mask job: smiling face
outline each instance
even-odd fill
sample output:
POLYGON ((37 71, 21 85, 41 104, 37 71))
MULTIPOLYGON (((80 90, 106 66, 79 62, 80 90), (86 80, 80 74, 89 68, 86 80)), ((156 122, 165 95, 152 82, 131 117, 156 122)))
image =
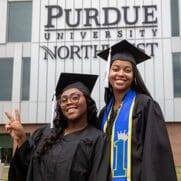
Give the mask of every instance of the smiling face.
POLYGON ((87 105, 85 97, 81 91, 79 89, 75 88, 71 88, 69 89, 64 91, 61 96, 59 100, 59 103, 62 111, 64 115, 68 120, 69 121, 79 121, 77 122, 84 120, 84 121, 87 120, 87 105))
POLYGON ((132 64, 128 61, 116 60, 115 59, 110 68, 109 77, 109 82, 111 85, 113 89, 113 91, 124 92, 125 92, 130 88, 133 81, 133 69, 132 64))

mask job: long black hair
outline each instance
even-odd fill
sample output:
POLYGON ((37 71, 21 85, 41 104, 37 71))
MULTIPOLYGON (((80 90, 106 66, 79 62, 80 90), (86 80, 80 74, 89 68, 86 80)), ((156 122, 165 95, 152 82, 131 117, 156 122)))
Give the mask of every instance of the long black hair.
MULTIPOLYGON (((63 134, 64 130, 67 126, 68 122, 67 118, 64 116, 59 105, 57 103, 56 110, 56 116, 54 120, 54 126, 51 130, 50 132, 43 140, 38 146, 36 152, 37 159, 38 158, 40 158, 46 151, 50 149, 53 144, 59 139, 61 139, 61 137, 63 134)), ((87 105, 87 120, 89 124, 93 125, 94 127, 98 127, 98 123, 97 110, 96 104, 94 100, 88 95, 84 93, 83 93, 85 97, 87 105)))

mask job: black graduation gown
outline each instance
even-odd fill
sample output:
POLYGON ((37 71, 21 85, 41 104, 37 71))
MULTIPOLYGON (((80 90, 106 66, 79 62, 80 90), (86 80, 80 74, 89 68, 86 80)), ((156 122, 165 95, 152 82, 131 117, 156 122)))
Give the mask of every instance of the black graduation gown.
POLYGON ((99 130, 94 127, 90 125, 83 129, 62 137, 42 156, 39 161, 35 156, 34 158, 36 147, 37 142, 41 141, 44 136, 48 133, 50 129, 48 128, 41 129, 35 132, 31 139, 25 143, 18 149, 17 149, 10 165, 9 177, 9 181, 69 181, 106 181, 111 180, 110 176, 109 157, 109 143, 107 136, 105 135, 99 130))
MULTIPOLYGON (((132 135, 132 145, 131 162, 132 166, 131 175, 131 180, 134 181, 175 181, 177 180, 174 163, 170 144, 162 112, 158 103, 153 100, 149 97, 143 94, 136 94, 135 105, 133 112, 132 135)), ((103 108, 100 114, 100 122, 101 122, 105 108, 103 108)))

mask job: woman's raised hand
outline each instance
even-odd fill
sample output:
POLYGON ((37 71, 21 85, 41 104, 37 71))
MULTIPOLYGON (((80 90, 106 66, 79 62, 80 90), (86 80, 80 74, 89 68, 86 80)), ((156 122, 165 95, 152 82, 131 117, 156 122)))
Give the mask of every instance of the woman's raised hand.
POLYGON ((19 111, 18 109, 15 109, 15 119, 9 112, 5 112, 5 114, 9 120, 7 124, 6 123, 5 128, 7 131, 11 136, 16 143, 17 143, 18 147, 20 147, 26 140, 26 134, 23 127, 21 123, 19 111))

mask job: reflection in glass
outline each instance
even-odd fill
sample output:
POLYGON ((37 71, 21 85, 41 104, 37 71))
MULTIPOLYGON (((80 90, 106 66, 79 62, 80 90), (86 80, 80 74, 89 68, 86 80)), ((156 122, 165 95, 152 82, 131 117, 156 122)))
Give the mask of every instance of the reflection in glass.
POLYGON ((181 53, 173 53, 173 66, 174 82, 174 97, 181 97, 181 53))
POLYGON ((29 42, 31 41, 31 37, 32 13, 32 2, 26 1, 28 2, 10 2, 8 3, 9 7, 8 26, 8 42, 29 42))
POLYGON ((13 59, 11 58, 0 58, 0 86, 1 84, 0 93, 0 101, 10 101, 12 98, 12 87, 13 71, 13 59))

